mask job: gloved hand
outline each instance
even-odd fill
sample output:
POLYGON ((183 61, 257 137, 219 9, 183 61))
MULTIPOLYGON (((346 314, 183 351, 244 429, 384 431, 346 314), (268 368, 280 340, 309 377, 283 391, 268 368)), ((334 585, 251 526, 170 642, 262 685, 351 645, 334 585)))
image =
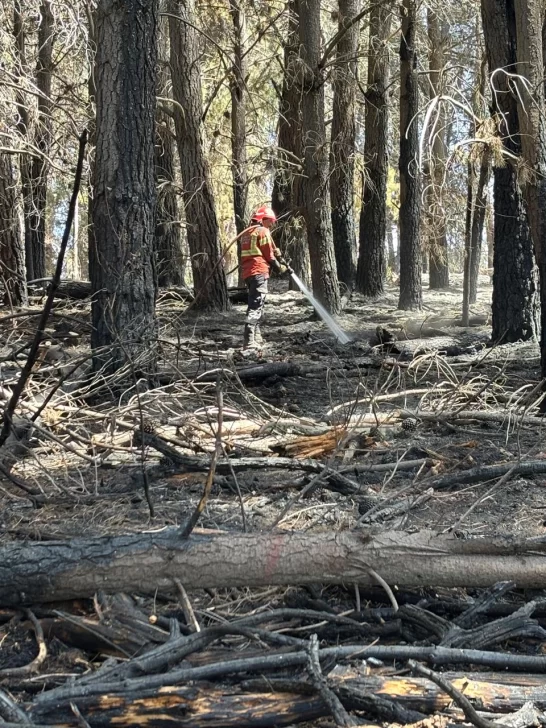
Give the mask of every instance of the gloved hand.
POLYGON ((283 257, 281 256, 280 255, 278 259, 281 265, 282 269, 282 274, 288 274, 288 276, 293 274, 294 272, 288 261, 283 257))

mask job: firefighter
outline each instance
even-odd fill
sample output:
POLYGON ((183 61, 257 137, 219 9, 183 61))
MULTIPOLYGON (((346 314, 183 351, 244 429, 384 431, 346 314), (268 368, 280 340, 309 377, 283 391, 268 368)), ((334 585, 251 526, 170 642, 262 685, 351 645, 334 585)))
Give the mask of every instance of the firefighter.
POLYGON ((242 276, 248 290, 248 305, 244 333, 243 349, 252 349, 259 348, 263 342, 260 329, 260 324, 268 288, 268 281, 271 271, 281 274, 287 270, 292 271, 282 260, 281 253, 274 243, 270 230, 276 221, 275 212, 268 206, 261 206, 253 214, 250 225, 241 238, 241 254, 242 276))

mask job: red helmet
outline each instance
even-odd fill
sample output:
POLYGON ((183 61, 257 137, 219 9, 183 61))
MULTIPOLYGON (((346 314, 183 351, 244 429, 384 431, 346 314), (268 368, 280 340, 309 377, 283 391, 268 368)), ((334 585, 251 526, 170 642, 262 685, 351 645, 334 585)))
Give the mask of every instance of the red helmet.
POLYGON ((270 219, 274 222, 276 222, 276 216, 272 208, 265 205, 260 207, 256 210, 252 216, 252 220, 261 221, 265 218, 270 219))

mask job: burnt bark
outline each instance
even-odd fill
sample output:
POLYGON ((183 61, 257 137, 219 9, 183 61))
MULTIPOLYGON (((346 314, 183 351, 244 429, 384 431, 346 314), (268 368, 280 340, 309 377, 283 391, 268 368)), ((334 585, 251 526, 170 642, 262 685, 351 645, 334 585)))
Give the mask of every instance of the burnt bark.
POLYGON ((513 0, 482 0, 481 8, 483 28, 491 82, 495 92, 492 96, 492 105, 498 131, 503 147, 511 156, 506 156, 502 165, 494 164, 493 281, 492 314, 492 340, 500 342, 510 342, 537 338, 540 325, 538 282, 538 272, 535 264, 532 244, 525 203, 518 176, 517 159, 521 154, 521 141, 516 98, 506 74, 517 73, 515 14, 513 0))
POLYGON ((417 532, 385 531, 380 533, 349 531, 316 534, 291 532, 241 534, 235 533, 194 532, 190 539, 181 539, 179 528, 158 532, 76 539, 65 542, 9 543, 0 548, 0 606, 10 607, 93 596, 97 591, 139 593, 171 592, 178 577, 187 589, 321 583, 344 583, 375 584, 372 568, 389 583, 404 586, 424 585, 481 587, 512 579, 521 587, 541 587, 546 577, 546 561, 542 553, 544 546, 531 539, 527 541, 503 535, 462 540, 452 535, 438 535, 430 530, 417 532))
POLYGON ((398 307, 403 310, 419 310, 422 306, 420 231, 421 195, 420 172, 417 165, 418 151, 418 128, 416 119, 418 112, 418 82, 416 41, 417 21, 416 0, 404 0, 401 7, 402 21, 402 30, 400 48, 400 157, 399 161, 400 181, 400 210, 399 215, 400 237, 400 293, 398 307))
POLYGON ((24 255, 24 245, 21 234, 20 217, 20 210, 17 197, 17 187, 11 155, 0 153, 0 279, 3 285, 3 302, 5 306, 16 307, 27 304, 27 294, 24 255))
POLYGON ((300 17, 305 21, 299 23, 301 70, 303 77, 302 112, 302 131, 304 166, 304 211, 310 256, 313 291, 318 300, 333 314, 338 313, 342 307, 336 268, 329 195, 328 166, 328 155, 324 111, 324 80, 323 71, 320 67, 321 33, 320 0, 300 0, 300 17))
MULTIPOLYGON (((152 689, 138 690, 132 689, 78 698, 77 703, 80 712, 96 728, 106 728, 110 726, 133 726, 138 719, 150 728, 160 727, 170 718, 178 728, 202 725, 214 728, 262 728, 287 725, 313 720, 330 714, 328 707, 307 681, 283 680, 269 676, 246 683, 245 689, 234 694, 232 690, 212 687, 207 682, 190 686, 170 685, 164 690, 152 689)), ((453 701, 448 695, 426 678, 374 674, 366 675, 350 670, 329 676, 329 684, 347 709, 364 711, 368 717, 387 718, 380 710, 415 711, 431 715, 447 708, 453 701)), ((541 711, 546 707, 546 697, 543 677, 539 675, 518 676, 512 673, 489 673, 486 679, 470 679, 467 672, 446 674, 453 685, 471 699, 479 702, 482 710, 502 714, 518 710, 529 700, 541 711)), ((81 725, 70 706, 70 698, 59 701, 48 699, 47 691, 29 708, 29 717, 36 723, 52 720, 76 728, 81 725)), ((419 716, 412 715, 412 722, 419 716)))
MULTIPOLYGON (((449 277, 447 233, 443 201, 445 168, 447 153, 445 140, 446 116, 444 106, 441 102, 437 108, 431 158, 432 166, 428 182, 427 197, 428 248, 429 256, 429 288, 437 290, 449 287, 449 277)), ((445 68, 445 50, 448 40, 448 27, 444 22, 441 25, 437 14, 432 8, 427 8, 427 25, 429 44, 429 79, 431 100, 443 94, 445 90, 444 72, 445 68)))
MULTIPOLYGON (((299 33, 299 0, 288 0, 288 30, 283 52, 284 60, 283 80, 279 103, 279 115, 277 135, 277 147, 272 198, 272 206, 279 220, 273 231, 276 244, 291 260, 291 265, 297 275, 307 287, 311 287, 309 251, 304 221, 302 214, 304 204, 303 191, 302 113, 301 100, 302 94, 301 75, 298 71, 299 33)), ((292 278, 289 285, 291 289, 298 289, 292 278)))
POLYGON ((488 195, 488 188, 491 171, 491 156, 488 149, 484 149, 482 155, 476 192, 476 196, 474 201, 471 231, 471 237, 470 252, 471 250, 469 277, 469 303, 472 304, 476 302, 477 298, 479 268, 481 257, 484 226, 488 195))
POLYGON ((356 275, 356 240, 354 206, 354 180, 356 131, 355 114, 357 59, 359 40, 359 22, 351 22, 360 10, 360 0, 339 0, 339 11, 338 24, 340 32, 348 27, 337 44, 335 64, 333 70, 333 101, 330 158, 330 190, 332 225, 338 279, 352 291, 356 275))
POLYGON ((462 326, 468 326, 469 318, 469 291, 470 269, 472 253, 471 249, 472 241, 472 224, 474 204, 475 172, 475 166, 473 160, 467 159, 467 187, 465 213, 464 259, 463 264, 463 288, 462 311, 462 326))
POLYGON ((392 6, 391 2, 374 3, 370 15, 370 20, 368 60, 368 84, 366 96, 365 136, 364 159, 366 170, 363 192, 359 231, 359 252, 356 285, 357 290, 367 296, 376 297, 383 293, 386 268, 385 254, 387 230, 387 206, 388 152, 389 102, 388 92, 389 78, 389 54, 387 42, 390 33, 392 6))
POLYGON ((521 154, 521 141, 518 118, 517 101, 507 74, 517 73, 516 42, 516 30, 513 0, 482 0, 482 21, 491 82, 495 92, 492 96, 492 105, 498 133, 502 142, 503 149, 511 155, 505 157, 503 165, 494 165, 493 208, 493 266, 492 341, 507 342, 537 338, 540 325, 538 286, 538 273, 535 263, 526 207, 518 176, 517 159, 521 154))
POLYGON ((218 225, 208 164, 204 155, 202 119, 203 113, 199 38, 195 25, 194 0, 169 0, 170 53, 174 106, 176 137, 182 177, 188 243, 190 252, 195 294, 194 306, 199 309, 225 311, 229 308, 226 277, 224 272, 218 225))
MULTIPOLYGON (((131 691, 79 698, 77 702, 80 713, 95 728, 120 728, 141 725, 150 728, 161 728, 170 723, 178 728, 196 728, 200 726, 212 728, 272 728, 291 725, 305 721, 312 721, 329 714, 328 708, 319 696, 279 692, 275 695, 268 693, 248 693, 230 694, 218 689, 203 685, 187 687, 169 687, 168 691, 155 689, 131 691)), ((63 728, 77 728, 83 724, 75 716, 69 700, 60 703, 41 703, 32 709, 30 715, 35 723, 54 720, 55 724, 62 722, 63 728)))
POLYGON ((96 17, 96 147, 94 177, 93 212, 94 244, 90 252, 90 276, 94 297, 92 307, 92 349, 109 345, 112 349, 105 354, 95 352, 94 365, 96 370, 104 366, 107 371, 115 371, 129 359, 139 357, 151 364, 156 334, 155 303, 157 286, 154 262, 155 194, 154 168, 155 104, 157 84, 157 36, 158 0, 143 0, 137 4, 128 4, 122 0, 100 0, 96 17))

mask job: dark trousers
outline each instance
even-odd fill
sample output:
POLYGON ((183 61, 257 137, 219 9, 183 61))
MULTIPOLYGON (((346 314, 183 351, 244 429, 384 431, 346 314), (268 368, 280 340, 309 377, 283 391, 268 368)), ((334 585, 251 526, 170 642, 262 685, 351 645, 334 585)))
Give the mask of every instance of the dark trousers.
POLYGON ((257 274, 244 280, 248 290, 248 306, 246 314, 246 323, 254 326, 259 323, 262 316, 268 288, 268 279, 262 274, 257 274))

